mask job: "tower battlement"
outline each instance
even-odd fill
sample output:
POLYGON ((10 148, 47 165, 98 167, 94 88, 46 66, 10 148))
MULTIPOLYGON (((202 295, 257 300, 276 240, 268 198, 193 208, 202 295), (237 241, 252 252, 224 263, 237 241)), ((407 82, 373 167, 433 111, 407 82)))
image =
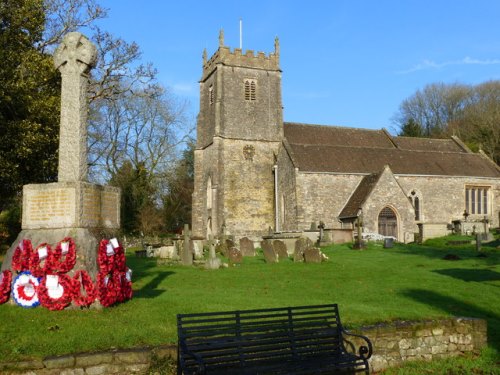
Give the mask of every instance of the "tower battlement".
POLYGON ((207 58, 206 49, 203 54, 203 68, 202 81, 211 74, 218 64, 229 65, 229 66, 249 68, 280 71, 279 62, 279 41, 277 37, 275 40, 275 48, 274 52, 267 55, 263 52, 258 52, 256 53, 252 50, 246 50, 244 54, 241 48, 235 48, 232 52, 230 47, 224 45, 223 31, 221 30, 219 37, 219 48, 208 60, 207 58))

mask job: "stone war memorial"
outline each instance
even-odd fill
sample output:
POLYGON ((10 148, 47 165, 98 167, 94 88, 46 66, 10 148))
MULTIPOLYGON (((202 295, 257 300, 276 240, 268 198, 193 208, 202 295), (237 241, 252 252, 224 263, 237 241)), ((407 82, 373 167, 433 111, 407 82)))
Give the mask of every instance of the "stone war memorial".
POLYGON ((54 67, 60 71, 62 80, 58 175, 58 182, 53 183, 24 185, 23 190, 22 217, 22 230, 8 251, 2 266, 0 277, 0 303, 10 302, 26 308, 40 305, 52 310, 59 310, 68 307, 109 306, 132 297, 131 271, 126 267, 124 250, 116 238, 120 225, 120 188, 98 185, 87 182, 87 118, 88 108, 87 91, 90 71, 96 62, 97 49, 83 34, 72 32, 66 35, 54 54, 54 67))

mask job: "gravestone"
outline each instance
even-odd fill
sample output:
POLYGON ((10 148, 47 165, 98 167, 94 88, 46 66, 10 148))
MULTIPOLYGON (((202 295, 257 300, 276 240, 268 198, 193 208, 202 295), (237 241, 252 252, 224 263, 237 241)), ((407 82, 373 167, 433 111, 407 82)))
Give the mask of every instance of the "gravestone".
POLYGON ((235 247, 231 247, 228 252, 229 263, 232 264, 238 264, 242 263, 242 255, 240 251, 235 247))
POLYGON ((67 33, 54 55, 54 64, 61 74, 61 104, 58 169, 58 183, 32 184, 23 186, 22 230, 7 253, 1 270, 10 269, 14 250, 23 239, 30 240, 34 247, 42 243, 47 243, 52 246, 68 236, 75 241, 76 255, 76 264, 74 270, 80 269, 88 272, 93 280, 97 278, 97 250, 101 240, 116 237, 120 226, 120 188, 92 184, 87 181, 87 125, 88 103, 87 97, 89 73, 96 62, 97 49, 85 36, 77 32, 67 33))
POLYGON ((240 248, 240 250, 243 256, 255 256, 255 250, 253 241, 252 241, 246 237, 244 237, 239 240, 240 248))
POLYGON ((236 246, 233 240, 229 239, 226 239, 225 244, 227 249, 231 249, 232 247, 236 247, 236 246))
POLYGON ((304 260, 304 253, 306 249, 314 247, 312 242, 309 238, 305 237, 301 237, 295 242, 294 253, 294 262, 303 262, 304 260))
POLYGON ((287 249, 285 244, 283 241, 279 240, 274 240, 273 243, 273 247, 276 254, 278 255, 279 259, 287 259, 288 257, 287 249))
POLYGON ((210 235, 208 243, 209 247, 209 257, 206 263, 205 264, 205 268, 208 269, 219 269, 221 266, 221 260, 216 256, 215 245, 215 240, 213 239, 213 235, 210 235))
POLYGON ((193 255, 191 250, 189 225, 185 223, 183 233, 183 245, 181 255, 181 261, 183 265, 192 265, 193 263, 193 255))
POLYGON ((274 250, 272 242, 269 240, 265 240, 261 242, 261 246, 263 250, 264 256, 265 259, 267 263, 278 263, 279 259, 278 255, 274 250))
POLYGON ((321 263, 322 261, 322 256, 321 251, 317 248, 309 248, 304 251, 304 259, 306 263, 321 263))

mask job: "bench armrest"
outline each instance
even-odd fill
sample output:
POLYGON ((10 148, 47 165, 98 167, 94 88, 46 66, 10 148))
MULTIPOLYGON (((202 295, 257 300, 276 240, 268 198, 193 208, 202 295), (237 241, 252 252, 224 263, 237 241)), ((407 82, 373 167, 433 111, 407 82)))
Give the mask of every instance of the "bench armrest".
POLYGON ((363 359, 367 360, 372 356, 373 352, 372 344, 368 337, 359 334, 355 334, 348 331, 342 328, 342 332, 343 340, 347 342, 350 347, 355 351, 355 348, 353 343, 345 338, 344 335, 352 336, 365 341, 367 345, 361 345, 358 350, 359 356, 363 359))
MULTIPOLYGON (((182 357, 184 357, 187 355, 192 356, 195 360, 199 367, 198 368, 198 374, 205 374, 206 372, 206 366, 204 361, 202 357, 198 354, 191 351, 185 343, 184 341, 180 341, 179 344, 179 349, 180 349, 182 353, 182 357)), ((180 359, 179 357, 179 362, 184 360, 184 358, 180 359)), ((178 363, 179 367, 180 363, 178 363)), ((182 371, 179 373, 183 373, 182 371)))

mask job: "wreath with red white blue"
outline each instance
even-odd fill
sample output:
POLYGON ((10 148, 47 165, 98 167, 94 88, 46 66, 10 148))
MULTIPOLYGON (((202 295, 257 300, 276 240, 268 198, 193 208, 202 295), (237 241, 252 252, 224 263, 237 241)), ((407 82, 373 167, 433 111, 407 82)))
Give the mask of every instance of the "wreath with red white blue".
POLYGON ((38 297, 37 290, 40 280, 34 276, 28 271, 24 271, 19 274, 15 279, 12 286, 12 295, 16 304, 22 307, 27 308, 32 308, 38 306, 40 303, 38 297))
POLYGON ((8 301, 11 290, 12 274, 13 273, 9 270, 4 270, 0 275, 0 305, 8 301))

